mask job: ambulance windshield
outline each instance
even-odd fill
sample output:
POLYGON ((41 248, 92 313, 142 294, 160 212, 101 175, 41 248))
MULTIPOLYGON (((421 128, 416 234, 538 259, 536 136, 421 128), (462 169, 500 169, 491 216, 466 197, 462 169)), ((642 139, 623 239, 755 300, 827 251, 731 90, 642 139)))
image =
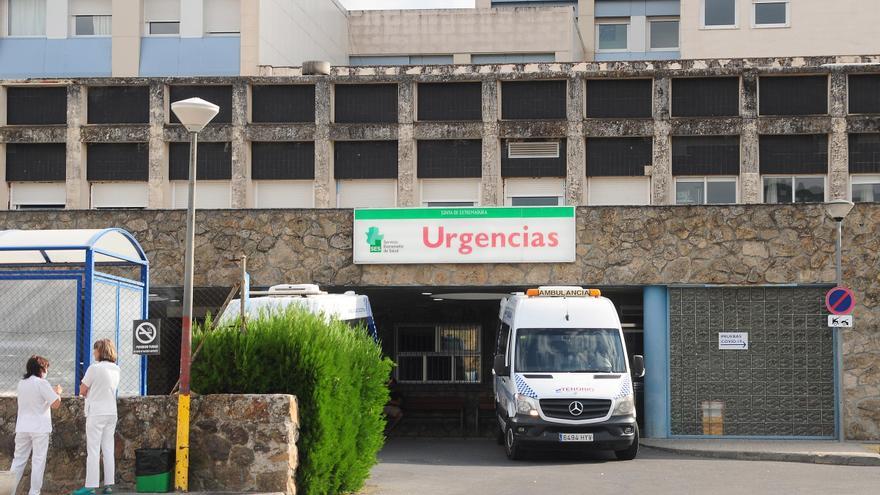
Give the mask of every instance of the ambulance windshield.
POLYGON ((618 329, 596 329, 522 328, 517 330, 515 371, 520 372, 626 373, 625 354, 618 329))

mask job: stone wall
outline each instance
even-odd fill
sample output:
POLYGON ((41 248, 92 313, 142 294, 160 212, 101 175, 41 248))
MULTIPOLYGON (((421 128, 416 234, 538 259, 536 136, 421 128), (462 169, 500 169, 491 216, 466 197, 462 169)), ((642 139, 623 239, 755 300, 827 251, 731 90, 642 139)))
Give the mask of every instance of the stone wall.
MULTIPOLYGON (((255 286, 287 282, 305 282, 341 286, 473 286, 555 284, 626 285, 727 284, 739 285, 798 284, 829 284, 834 282, 834 225, 819 205, 739 205, 735 206, 581 207, 577 213, 577 262, 554 264, 511 264, 353 265, 352 260, 352 210, 307 210, 212 210, 197 212, 195 284, 202 286, 231 287, 240 276, 236 258, 248 255, 248 268, 255 286)), ((843 278, 856 292, 855 328, 844 331, 847 436, 859 439, 880 439, 880 205, 859 203, 847 218, 844 229, 843 278)), ((116 226, 130 230, 143 245, 151 262, 152 286, 181 286, 182 276, 184 211, 157 210, 117 211, 0 212, 0 229, 89 228, 116 226)))
MULTIPOLYGON (((220 490, 295 493, 294 483, 297 460, 298 411, 296 398, 288 395, 213 395, 194 398, 192 404, 190 463, 190 490, 195 491, 215 491, 220 490)), ((119 420, 116 431, 117 487, 130 488, 134 486, 135 448, 175 447, 177 399, 171 396, 150 396, 119 400, 119 420)), ((53 413, 53 431, 44 483, 43 493, 64 493, 83 486, 86 462, 83 399, 63 398, 61 407, 53 413)), ((7 469, 12 459, 17 406, 15 398, 1 397, 0 402, 0 468, 7 469)), ((19 493, 26 493, 27 479, 19 486, 19 493)))

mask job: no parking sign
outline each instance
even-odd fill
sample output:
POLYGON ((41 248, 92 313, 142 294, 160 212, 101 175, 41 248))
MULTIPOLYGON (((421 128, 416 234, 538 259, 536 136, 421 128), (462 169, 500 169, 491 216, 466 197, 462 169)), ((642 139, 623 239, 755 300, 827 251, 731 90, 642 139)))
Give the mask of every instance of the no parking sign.
POLYGON ((829 290, 826 295, 826 306, 829 312, 835 315, 848 315, 852 313, 855 303, 855 299, 852 290, 846 287, 838 286, 829 290))

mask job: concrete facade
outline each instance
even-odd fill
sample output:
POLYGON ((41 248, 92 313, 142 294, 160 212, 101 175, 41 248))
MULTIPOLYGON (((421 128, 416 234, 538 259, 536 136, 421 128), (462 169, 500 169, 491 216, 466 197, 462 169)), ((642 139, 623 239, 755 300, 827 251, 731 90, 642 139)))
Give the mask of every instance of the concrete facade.
MULTIPOLYGON (((442 66, 334 68, 329 77, 299 75, 299 69, 263 67, 260 76, 241 78, 134 78, 58 80, 51 83, 68 85, 67 126, 0 126, 0 152, 6 143, 27 142, 42 143, 67 142, 67 208, 91 208, 85 170, 85 145, 92 142, 149 142, 149 208, 172 208, 171 187, 168 177, 168 143, 188 140, 180 124, 169 124, 168 85, 221 84, 233 86, 231 124, 210 124, 199 138, 203 142, 232 142, 231 208, 246 208, 254 205, 254 189, 250 174, 250 141, 315 141, 314 205, 319 208, 336 207, 336 182, 333 177, 333 142, 352 140, 398 140, 398 206, 419 204, 415 144, 419 139, 482 139, 482 206, 502 205, 504 196, 500 166, 501 140, 515 138, 567 138, 566 204, 587 204, 584 140, 592 137, 647 136, 654 137, 653 161, 644 173, 652 179, 652 205, 674 204, 675 181, 672 174, 671 137, 694 135, 740 135, 741 155, 739 182, 740 204, 762 202, 758 149, 759 135, 826 133, 829 137, 827 200, 849 197, 847 133, 877 132, 878 116, 846 115, 847 74, 880 72, 877 66, 860 64, 880 62, 880 56, 833 57, 675 61, 635 63, 509 64, 474 66, 442 66), (823 74, 829 77, 830 114, 823 116, 764 117, 757 114, 757 78, 783 74, 823 74), (741 78, 739 117, 689 118, 670 116, 671 79, 696 76, 733 76, 741 78), (610 119, 584 118, 585 80, 600 78, 647 78, 653 80, 653 118, 610 119), (566 120, 508 121, 501 118, 499 101, 502 81, 563 79, 568 82, 566 120), (482 81, 482 122, 452 122, 418 121, 414 107, 420 82, 482 81), (332 122, 335 83, 369 83, 381 82, 398 84, 398 122, 381 124, 344 124, 332 122), (316 88, 315 122, 282 124, 250 123, 249 84, 314 84, 316 88), (85 98, 90 85, 150 85, 150 124, 136 125, 87 124, 85 98)), ((1 81, 3 85, 35 84, 28 81, 1 81)))

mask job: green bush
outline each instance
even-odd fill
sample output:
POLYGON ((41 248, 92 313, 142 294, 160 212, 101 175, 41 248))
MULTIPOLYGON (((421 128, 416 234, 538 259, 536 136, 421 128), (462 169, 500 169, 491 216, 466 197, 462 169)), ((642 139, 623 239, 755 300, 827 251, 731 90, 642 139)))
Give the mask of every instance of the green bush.
POLYGON ((388 400, 387 382, 393 365, 363 328, 352 328, 340 321, 325 322, 321 317, 293 308, 288 311, 248 321, 247 332, 240 332, 238 324, 206 332, 202 326, 194 331, 194 344, 205 343, 192 367, 193 390, 203 394, 220 393, 283 393, 298 396, 300 416, 299 461, 297 472, 298 492, 307 495, 335 494, 359 490, 367 478, 384 441, 384 406, 388 400))

